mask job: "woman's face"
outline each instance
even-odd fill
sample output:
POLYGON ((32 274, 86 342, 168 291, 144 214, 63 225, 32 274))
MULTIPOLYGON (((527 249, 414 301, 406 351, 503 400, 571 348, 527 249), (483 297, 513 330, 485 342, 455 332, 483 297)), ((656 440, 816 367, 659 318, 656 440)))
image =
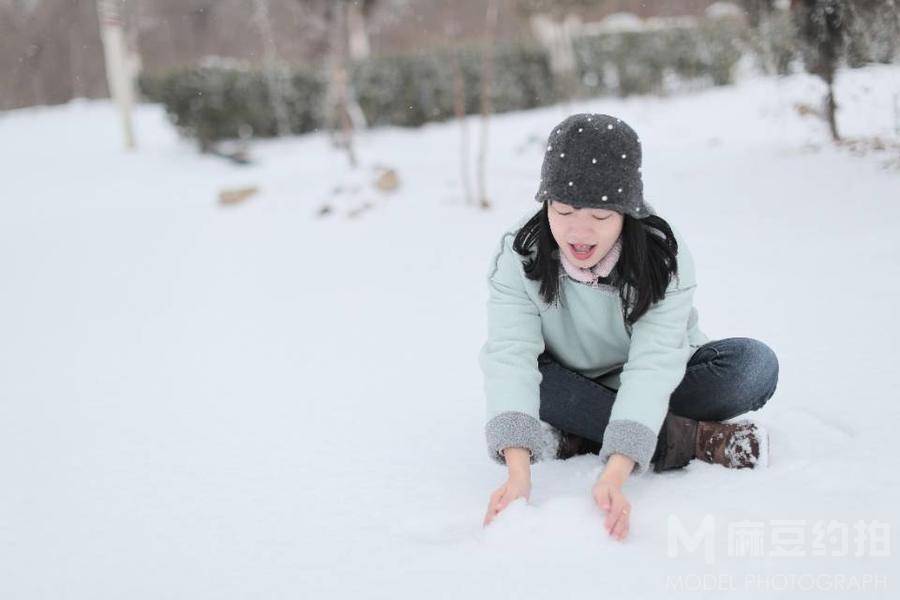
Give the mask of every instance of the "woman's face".
POLYGON ((548 209, 549 224, 552 234, 560 249, 572 263, 583 268, 590 268, 597 264, 612 247, 622 231, 624 217, 620 212, 598 208, 576 208, 555 200, 550 202, 548 209))

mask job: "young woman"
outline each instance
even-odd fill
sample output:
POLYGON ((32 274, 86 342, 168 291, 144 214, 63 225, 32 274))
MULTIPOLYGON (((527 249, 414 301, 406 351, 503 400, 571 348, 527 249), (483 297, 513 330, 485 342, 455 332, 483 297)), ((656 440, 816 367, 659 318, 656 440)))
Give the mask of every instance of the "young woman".
POLYGON ((774 393, 778 377, 778 360, 772 349, 758 340, 739 337, 711 341, 700 329, 692 298, 697 285, 692 257, 679 232, 656 213, 643 197, 640 139, 626 122, 605 114, 574 114, 554 127, 548 139, 537 197, 542 207, 503 235, 489 268, 488 337, 479 354, 487 403, 486 441, 490 458, 508 467, 508 480, 492 493, 484 522, 485 526, 513 500, 531 494, 530 465, 541 460, 598 452, 603 469, 591 493, 605 515, 605 529, 616 539, 623 540, 629 531, 630 505, 621 488, 630 474, 681 468, 694 458, 732 468, 750 468, 767 462, 768 436, 762 428, 750 422, 720 423, 725 420, 762 407, 774 393))

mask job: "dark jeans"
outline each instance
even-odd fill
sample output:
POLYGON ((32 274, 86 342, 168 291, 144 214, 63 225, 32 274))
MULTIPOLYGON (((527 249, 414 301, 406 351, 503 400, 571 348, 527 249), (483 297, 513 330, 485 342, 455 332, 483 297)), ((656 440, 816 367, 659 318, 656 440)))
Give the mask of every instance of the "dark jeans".
MULTIPOLYGON (((761 408, 774 393, 777 384, 779 367, 776 355, 766 344, 751 338, 736 337, 711 341, 699 347, 689 360, 684 378, 670 397, 669 410, 674 414, 696 420, 721 421, 761 408)), ((596 452, 599 449, 617 391, 560 365, 548 351, 539 356, 538 363, 543 377, 540 387, 540 419, 559 429, 596 442, 596 452)))

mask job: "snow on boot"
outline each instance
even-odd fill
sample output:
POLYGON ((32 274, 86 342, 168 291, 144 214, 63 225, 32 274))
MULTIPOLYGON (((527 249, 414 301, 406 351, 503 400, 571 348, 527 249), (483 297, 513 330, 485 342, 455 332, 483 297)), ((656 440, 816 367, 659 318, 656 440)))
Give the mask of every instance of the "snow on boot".
POLYGON ((543 461, 552 460, 557 458, 558 450, 562 442, 563 432, 550 424, 543 421, 540 421, 542 431, 541 436, 541 446, 538 451, 537 461, 543 461))
POLYGON ((557 459, 564 460, 576 456, 590 453, 598 454, 602 444, 555 427, 541 420, 542 433, 541 448, 538 454, 541 461, 557 459))
POLYGON ((726 423, 706 421, 698 421, 695 456, 708 463, 717 464, 730 468, 754 468, 758 466, 766 466, 768 461, 768 434, 765 429, 748 420, 744 420, 733 423, 726 423))

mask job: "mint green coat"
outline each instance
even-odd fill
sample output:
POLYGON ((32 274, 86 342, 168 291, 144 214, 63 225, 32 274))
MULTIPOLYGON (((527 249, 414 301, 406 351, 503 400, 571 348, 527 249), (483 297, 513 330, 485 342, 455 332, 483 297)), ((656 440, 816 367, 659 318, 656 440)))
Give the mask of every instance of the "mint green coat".
POLYGON ((601 464, 605 464, 612 453, 621 453, 635 460, 634 475, 646 472, 656 446, 657 437, 668 409, 669 397, 684 377, 689 358, 698 347, 710 340, 698 327, 698 313, 692 301, 697 284, 693 260, 689 248, 675 227, 671 226, 678 245, 678 277, 673 277, 662 300, 652 305, 631 328, 625 326, 618 290, 610 285, 591 286, 560 272, 560 306, 546 305, 539 293, 539 282, 526 279, 522 264, 525 259, 511 248, 517 231, 532 215, 527 215, 502 235, 488 269, 487 337, 477 357, 484 377, 486 416, 485 434, 490 458, 504 465, 502 449, 512 446, 528 448, 533 464, 546 454, 548 444, 547 426, 542 426, 539 417, 541 373, 536 359, 546 348, 561 365, 591 378, 601 377, 601 382, 618 390, 600 452, 601 464))

